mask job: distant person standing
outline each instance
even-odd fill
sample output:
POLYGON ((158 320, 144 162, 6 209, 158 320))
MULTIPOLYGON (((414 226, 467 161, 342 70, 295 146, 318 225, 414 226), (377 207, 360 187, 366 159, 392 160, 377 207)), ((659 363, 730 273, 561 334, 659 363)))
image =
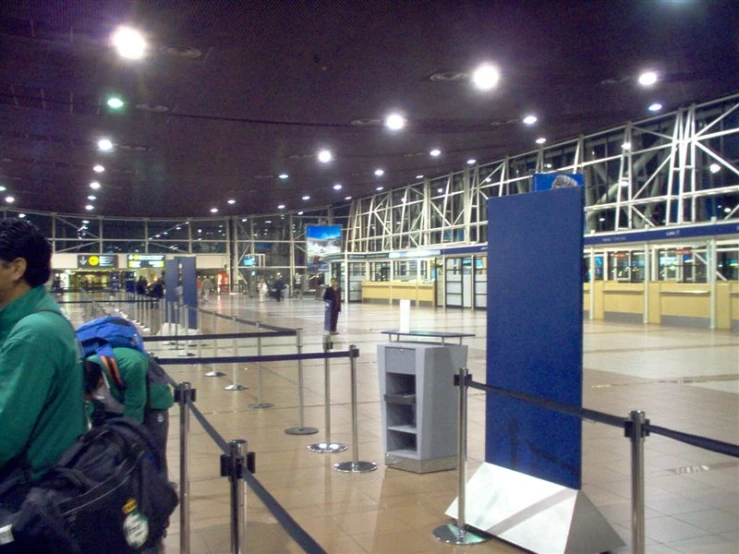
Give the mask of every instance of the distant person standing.
POLYGON ((146 295, 147 293, 148 283, 145 277, 142 274, 138 280, 136 284, 136 293, 140 295, 146 295))
POLYGON ((5 487, 44 474, 87 428, 83 400, 83 375, 80 356, 73 328, 62 314, 58 305, 44 287, 50 276, 51 245, 32 223, 18 219, 0 220, 0 431, 0 486, 5 487))
POLYGON ((280 302, 282 298, 283 292, 285 285, 281 275, 279 275, 274 283, 275 297, 276 302, 280 302))
POLYGON ((201 297, 205 303, 207 302, 210 294, 213 290, 214 286, 212 281, 207 277, 205 277, 202 282, 201 291, 201 297))
POLYGON ((325 290, 323 298, 326 306, 326 313, 325 330, 331 334, 338 334, 337 329, 338 317, 341 310, 341 292, 336 279, 331 279, 329 287, 325 290))

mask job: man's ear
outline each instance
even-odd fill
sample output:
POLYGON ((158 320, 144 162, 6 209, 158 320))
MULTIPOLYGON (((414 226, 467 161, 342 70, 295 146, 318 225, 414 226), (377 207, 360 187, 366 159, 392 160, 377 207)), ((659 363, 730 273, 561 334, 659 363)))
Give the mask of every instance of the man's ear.
POLYGON ((24 276, 26 272, 27 268, 27 261, 23 257, 19 257, 10 262, 12 272, 12 276, 14 280, 21 280, 24 276))

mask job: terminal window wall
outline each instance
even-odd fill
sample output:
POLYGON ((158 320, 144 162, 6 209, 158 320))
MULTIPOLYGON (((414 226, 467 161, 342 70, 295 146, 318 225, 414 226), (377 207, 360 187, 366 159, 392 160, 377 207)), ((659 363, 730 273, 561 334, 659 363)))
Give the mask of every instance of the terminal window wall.
POLYGON ((739 244, 732 245, 720 245, 717 249, 717 267, 718 279, 723 280, 730 280, 734 281, 739 280, 739 244))
POLYGON ((394 261, 393 273, 394 280, 403 281, 416 281, 418 278, 417 272, 418 268, 418 262, 415 260, 401 260, 399 261, 394 261))
POLYGON ((608 264, 610 275, 610 280, 624 282, 643 282, 645 275, 645 257, 643 251, 618 251, 608 253, 608 264))
POLYGON ((390 281, 390 262, 371 262, 370 275, 372 281, 390 281))
POLYGON ((689 282, 696 283, 703 283, 707 282, 707 273, 706 252, 705 247, 676 247, 676 248, 657 249, 657 272, 658 280, 663 281, 689 282))

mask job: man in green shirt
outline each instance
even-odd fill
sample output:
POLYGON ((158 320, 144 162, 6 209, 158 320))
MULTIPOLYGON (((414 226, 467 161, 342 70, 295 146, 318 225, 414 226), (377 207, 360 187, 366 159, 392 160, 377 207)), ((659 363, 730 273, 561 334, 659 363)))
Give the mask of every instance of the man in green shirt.
POLYGON ((168 384, 148 383, 147 378, 149 366, 149 356, 135 349, 123 347, 113 348, 116 370, 97 356, 90 356, 84 362, 85 384, 85 395, 94 407, 93 426, 111 417, 126 417, 144 425, 152 437, 166 469, 166 450, 168 431, 168 410, 173 404, 173 397, 171 389, 168 384))
POLYGON ((43 287, 50 277, 51 245, 32 223, 17 219, 0 220, 0 480, 5 485, 44 474, 87 428, 84 409, 83 378, 80 356, 73 328, 62 314, 58 305, 43 287))

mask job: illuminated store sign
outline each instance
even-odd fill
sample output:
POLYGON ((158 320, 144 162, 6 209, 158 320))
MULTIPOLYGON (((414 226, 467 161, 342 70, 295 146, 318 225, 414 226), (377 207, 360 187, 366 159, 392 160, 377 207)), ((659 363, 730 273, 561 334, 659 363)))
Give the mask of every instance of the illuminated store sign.
POLYGON ((165 262, 165 255, 129 254, 127 257, 127 267, 135 269, 150 268, 164 268, 165 262))
POLYGON ((118 255, 77 255, 77 268, 118 268, 118 255))

